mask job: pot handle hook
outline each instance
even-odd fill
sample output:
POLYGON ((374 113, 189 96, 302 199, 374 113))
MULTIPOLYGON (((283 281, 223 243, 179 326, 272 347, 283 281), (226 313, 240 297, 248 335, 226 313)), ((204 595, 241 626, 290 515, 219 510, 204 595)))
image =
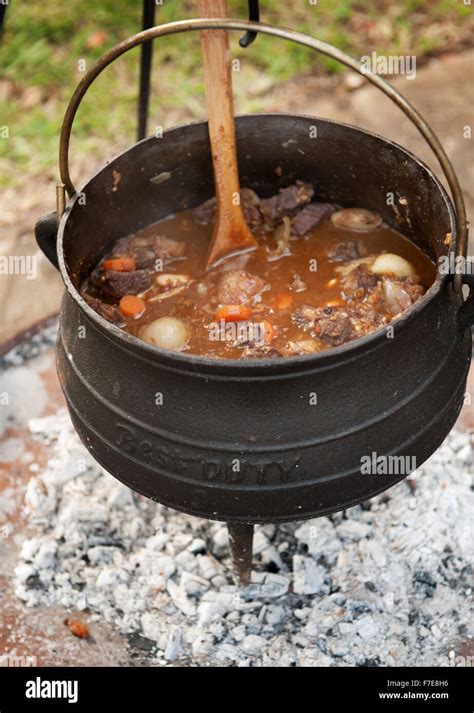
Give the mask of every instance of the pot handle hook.
MULTIPOLYGON (((249 21, 254 22, 260 22, 260 13, 259 0, 248 0, 249 10, 249 21)), ((257 32, 247 31, 243 37, 239 40, 239 44, 242 48, 246 48, 252 44, 255 40, 257 36, 257 32)))
POLYGON ((35 237, 38 245, 44 254, 54 267, 59 270, 59 265, 56 245, 59 220, 63 214, 65 209, 65 194, 64 185, 59 185, 56 189, 56 211, 51 212, 41 217, 37 222, 35 226, 35 237))
POLYGON ((56 245, 57 231, 58 227, 56 210, 41 217, 37 222, 35 226, 35 237, 38 245, 43 253, 55 268, 59 270, 58 258, 57 254, 56 245))

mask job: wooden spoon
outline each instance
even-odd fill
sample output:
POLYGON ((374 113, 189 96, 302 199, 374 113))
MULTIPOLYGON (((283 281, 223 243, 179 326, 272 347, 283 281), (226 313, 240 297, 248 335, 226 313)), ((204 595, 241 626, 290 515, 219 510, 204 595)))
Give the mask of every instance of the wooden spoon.
MULTIPOLYGON (((216 220, 207 259, 207 269, 225 257, 236 253, 256 248, 257 243, 246 223, 240 203, 240 190, 237 160, 229 44, 226 30, 205 30, 200 33, 203 53, 207 111, 215 181, 216 197, 216 220)), ((227 0, 198 0, 200 16, 211 18, 225 18, 227 14, 227 0)))

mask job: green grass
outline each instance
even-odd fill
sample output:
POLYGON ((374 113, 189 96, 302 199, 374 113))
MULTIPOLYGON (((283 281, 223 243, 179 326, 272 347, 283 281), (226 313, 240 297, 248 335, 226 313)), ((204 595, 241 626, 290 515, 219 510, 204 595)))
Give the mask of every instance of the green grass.
MULTIPOLYGON (((58 135, 65 107, 72 92, 83 75, 78 70, 78 61, 84 59, 88 68, 109 48, 140 29, 141 7, 139 0, 101 0, 97 5, 84 0, 26 0, 9 4, 0 54, 0 126, 9 126, 10 139, 0 141, 0 155, 7 169, 0 174, 0 183, 6 185, 21 179, 22 175, 44 172, 56 176, 58 135), (98 31, 104 33, 101 43, 92 41, 98 31)), ((461 33, 472 21, 472 9, 460 0, 322 0, 312 7, 307 0, 279 3, 262 0, 262 21, 288 26, 313 35, 360 57, 372 49, 387 53, 415 53, 420 57, 443 50, 442 35, 424 37, 424 27, 433 24, 447 24, 461 33)), ((139 51, 133 50, 106 70, 89 91, 78 114, 74 128, 73 154, 95 153, 109 147, 123 148, 134 140, 139 51)), ((193 33, 159 40, 155 44, 151 125, 167 125, 204 115, 203 90, 199 36, 193 33)), ((247 92, 246 83, 264 77, 266 87, 299 74, 342 71, 334 60, 319 57, 307 49, 261 35, 248 51, 240 49, 235 33, 232 38, 232 52, 242 63, 242 77, 236 84, 237 104, 240 111, 264 108, 264 101, 247 92)), ((195 16, 196 0, 164 0, 163 5, 157 7, 157 23, 195 16)), ((247 3, 243 0, 229 0, 230 15, 245 18, 247 3)))

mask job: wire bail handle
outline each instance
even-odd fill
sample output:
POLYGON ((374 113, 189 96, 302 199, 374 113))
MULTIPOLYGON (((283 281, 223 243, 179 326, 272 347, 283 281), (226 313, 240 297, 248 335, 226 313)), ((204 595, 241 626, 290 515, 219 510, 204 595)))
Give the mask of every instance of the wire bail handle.
MULTIPOLYGON (((369 74, 364 71, 361 62, 330 44, 293 30, 250 21, 227 19, 200 19, 173 22, 153 27, 131 36, 106 52, 86 73, 76 88, 66 110, 61 130, 59 152, 59 165, 61 180, 70 199, 77 191, 70 177, 69 164, 69 149, 72 126, 79 106, 89 87, 107 66, 131 49, 143 43, 156 38, 181 33, 211 29, 223 29, 247 33, 242 41, 259 33, 287 40, 309 48, 338 61, 362 76, 379 89, 399 107, 416 127, 429 145, 439 162, 450 188, 455 209, 457 234, 456 245, 456 256, 466 258, 468 241, 468 228, 465 203, 460 183, 453 166, 437 136, 422 116, 408 100, 388 82, 377 74, 369 74)), ((462 290, 463 274, 454 274, 454 284, 457 291, 462 290)))

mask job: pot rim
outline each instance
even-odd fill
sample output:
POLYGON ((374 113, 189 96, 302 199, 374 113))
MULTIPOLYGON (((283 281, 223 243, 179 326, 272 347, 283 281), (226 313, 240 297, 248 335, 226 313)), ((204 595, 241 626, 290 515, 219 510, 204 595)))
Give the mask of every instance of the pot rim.
MULTIPOLYGON (((147 361, 158 361, 164 365, 195 372, 200 370, 225 373, 245 370, 249 374, 265 371, 274 372, 287 371, 292 367, 303 370, 318 367, 323 368, 344 357, 349 361, 358 352, 373 348, 377 348, 386 337, 384 327, 337 347, 332 347, 321 352, 288 357, 245 359, 220 359, 183 352, 173 352, 156 347, 145 342, 112 324, 93 310, 82 297, 71 281, 65 259, 63 245, 64 232, 68 218, 80 194, 104 169, 133 148, 154 138, 146 137, 107 161, 82 184, 75 196, 71 199, 60 221, 57 236, 57 250, 59 269, 67 291, 77 305, 93 324, 120 347, 127 350, 132 349, 147 361)), ((452 241, 448 252, 454 254, 457 236, 454 208, 451 200, 446 190, 432 170, 413 153, 401 145, 373 132, 351 124, 304 114, 292 113, 262 113, 236 115, 236 119, 258 116, 268 118, 284 116, 290 118, 302 118, 345 127, 392 145, 423 167, 437 187, 445 201, 451 222, 452 241)), ((399 317, 391 321, 390 325, 396 330, 404 329, 412 320, 419 316, 440 292, 451 276, 441 274, 437 264, 435 280, 422 297, 399 317)), ((188 126, 208 123, 204 120, 197 120, 168 128, 162 133, 165 135, 188 126)))

